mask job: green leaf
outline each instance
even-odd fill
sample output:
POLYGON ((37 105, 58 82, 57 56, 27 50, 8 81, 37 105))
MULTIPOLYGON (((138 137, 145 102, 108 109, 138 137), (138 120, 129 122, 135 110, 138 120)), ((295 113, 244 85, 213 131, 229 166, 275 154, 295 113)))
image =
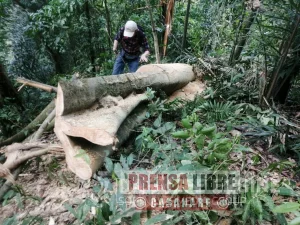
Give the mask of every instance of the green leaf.
POLYGON ((135 225, 140 225, 140 221, 141 223, 140 218, 141 213, 139 212, 137 212, 133 214, 132 219, 132 223, 130 224, 135 225))
POLYGON ((131 217, 136 211, 136 209, 135 208, 131 208, 125 211, 120 213, 120 212, 113 216, 111 220, 110 219, 111 224, 117 224, 121 223, 121 219, 124 217, 131 217))
POLYGON ((201 133, 205 135, 209 135, 213 134, 216 129, 216 127, 214 126, 210 126, 212 127, 204 127, 201 131, 201 133))
POLYGON ((13 217, 5 219, 3 223, 1 224, 4 225, 12 225, 17 224, 17 220, 16 216, 13 216, 13 217))
POLYGON ((79 157, 84 159, 84 161, 88 164, 90 164, 91 163, 90 158, 86 151, 82 149, 80 149, 78 154, 75 155, 76 158, 80 158, 79 157))
POLYGON ((170 221, 166 221, 161 224, 163 225, 172 225, 177 224, 184 219, 184 216, 182 215, 180 216, 175 218, 170 221))
POLYGON ((150 225, 160 222, 166 221, 172 218, 173 216, 174 218, 174 215, 170 215, 163 213, 161 214, 159 214, 153 217, 146 221, 147 222, 143 225, 150 225))
POLYGON ((281 205, 277 206, 273 209, 273 212, 278 213, 286 213, 290 212, 297 211, 300 209, 300 204, 295 202, 287 202, 289 203, 285 203, 281 205))
POLYGON ((182 139, 186 139, 190 137, 189 133, 187 132, 189 131, 175 131, 177 132, 173 132, 172 135, 173 137, 182 139))
POLYGON ((161 127, 154 131, 154 133, 160 134, 164 134, 168 131, 172 130, 175 125, 173 124, 175 123, 169 122, 166 123, 161 127))
POLYGON ((113 171, 114 166, 112 160, 110 158, 106 157, 105 160, 105 166, 108 172, 112 173, 113 171))
POLYGON ((245 206, 244 209, 244 211, 242 217, 243 222, 246 223, 250 215, 250 209, 251 201, 248 201, 245 206))
POLYGON ((278 191, 278 194, 284 196, 297 196, 297 193, 293 190, 289 188, 285 187, 280 187, 278 191))
POLYGON ((133 162, 134 158, 134 154, 131 153, 127 158, 128 167, 129 166, 131 166, 133 162))
POLYGON ((264 201, 266 206, 271 210, 273 210, 275 206, 274 203, 273 199, 269 196, 265 195, 260 199, 263 201, 264 201))
POLYGON ((157 119, 155 120, 153 125, 155 128, 159 128, 161 125, 162 118, 162 114, 160 113, 157 119))
POLYGON ((102 209, 102 214, 105 220, 109 221, 109 216, 112 215, 112 211, 111 213, 109 205, 105 202, 101 203, 103 204, 102 209))
POLYGON ((129 169, 127 162, 127 159, 122 155, 121 154, 120 161, 121 163, 123 168, 127 170, 129 169))
POLYGON ((183 127, 188 129, 193 127, 192 126, 192 125, 189 119, 187 118, 184 119, 183 118, 181 122, 183 126, 183 127))
POLYGON ((97 215, 97 225, 105 225, 105 218, 103 216, 102 210, 99 208, 98 207, 97 213, 96 217, 97 215))
POLYGON ((114 167, 114 172, 117 176, 117 177, 121 179, 121 178, 125 178, 124 170, 121 165, 120 163, 116 163, 114 167))
POLYGON ((205 137, 203 136, 198 136, 195 140, 196 145, 198 149, 203 149, 204 145, 205 137))
POLYGON ((263 209, 261 201, 256 197, 252 199, 251 204, 251 208, 253 208, 255 213, 260 219, 261 221, 262 219, 263 209))
POLYGON ((287 224, 289 225, 300 225, 300 217, 298 217, 292 220, 292 221, 287 224))
POLYGON ((77 218, 77 213, 76 212, 72 207, 72 206, 66 203, 64 203, 64 207, 77 218))
POLYGON ((229 157, 227 156, 229 155, 225 154, 214 152, 213 155, 216 159, 221 160, 225 160, 229 157))
POLYGON ((287 225, 287 223, 286 219, 284 215, 280 213, 281 214, 277 214, 276 216, 277 220, 280 224, 281 225, 287 225))
POLYGON ((182 172, 189 171, 198 171, 196 172, 203 171, 209 171, 209 168, 202 165, 196 162, 192 162, 194 163, 184 165, 179 167, 178 170, 178 171, 182 172))

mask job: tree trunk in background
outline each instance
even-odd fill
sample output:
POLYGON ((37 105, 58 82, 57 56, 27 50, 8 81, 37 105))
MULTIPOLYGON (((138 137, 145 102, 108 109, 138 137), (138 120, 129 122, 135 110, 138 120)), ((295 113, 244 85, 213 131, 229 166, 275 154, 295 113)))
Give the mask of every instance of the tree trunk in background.
MULTIPOLYGON (((288 60, 287 61, 281 71, 286 71, 286 72, 285 76, 281 76, 278 78, 277 87, 274 92, 274 100, 280 102, 278 103, 284 104, 286 101, 290 90, 292 86, 292 83, 297 75, 299 75, 300 69, 300 51, 296 51, 298 52, 294 53, 292 58, 288 60)), ((299 42, 296 41, 297 45, 299 42)))
POLYGON ((111 23, 110 14, 107 4, 107 0, 104 0, 105 13, 105 17, 107 25, 108 41, 108 43, 113 43, 112 30, 111 23))
POLYGON ((95 66, 95 61, 96 57, 95 56, 95 52, 93 46, 93 39, 92 30, 90 14, 89 1, 90 0, 86 0, 85 3, 85 12, 87 20, 88 35, 89 41, 88 40, 89 44, 90 57, 90 61, 93 68, 92 71, 94 72, 96 71, 95 66))
POLYGON ((55 73, 58 74, 63 74, 64 72, 62 64, 62 58, 59 53, 54 50, 53 50, 48 46, 46 46, 47 51, 49 52, 54 63, 55 67, 55 73))
POLYGON ((166 28, 165 28, 163 44, 163 56, 166 56, 166 53, 168 41, 168 37, 171 31, 172 22, 174 9, 175 4, 175 0, 169 0, 166 10, 164 10, 165 16, 165 21, 164 23, 166 28))
POLYGON ((188 2, 186 14, 185 19, 184 30, 182 44, 182 52, 185 49, 187 36, 188 23, 190 11, 191 0, 188 0, 188 2))
POLYGON ((299 28, 300 22, 300 15, 296 15, 292 26, 291 27, 291 32, 290 36, 285 39, 280 47, 280 52, 281 54, 271 75, 270 82, 266 91, 266 99, 268 100, 272 98, 277 98, 281 103, 285 102, 287 96, 291 85, 292 78, 297 75, 299 70, 298 65, 299 64, 298 55, 299 51, 294 53, 291 60, 295 60, 293 65, 294 67, 291 72, 282 77, 282 73, 290 68, 291 65, 287 59, 289 53, 293 45, 297 46, 300 42, 295 41, 299 28), (279 96, 280 93, 284 96, 279 96))
POLYGON ((160 58, 159 49, 159 45, 156 31, 155 26, 154 20, 153 19, 152 10, 150 5, 149 0, 147 0, 146 3, 147 3, 147 7, 148 9, 151 22, 152 28, 152 32, 154 41, 154 45, 156 58, 156 63, 160 64, 161 63, 160 58))
POLYGON ((245 45, 248 38, 248 34, 253 23, 257 13, 257 9, 253 10, 252 10, 249 16, 243 24, 240 31, 240 36, 238 41, 236 45, 233 47, 231 55, 229 61, 229 65, 234 65, 239 58, 245 45))
POLYGON ((18 102, 21 104, 20 98, 19 100, 17 92, 14 87, 10 81, 7 76, 3 65, 1 63, 0 65, 0 107, 2 106, 4 98, 6 97, 15 98, 17 102, 18 102))

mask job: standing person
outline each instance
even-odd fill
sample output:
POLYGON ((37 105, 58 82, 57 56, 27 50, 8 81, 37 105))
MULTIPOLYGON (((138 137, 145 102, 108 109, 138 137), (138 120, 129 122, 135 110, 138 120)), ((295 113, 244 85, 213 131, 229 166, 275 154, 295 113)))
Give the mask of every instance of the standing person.
POLYGON ((116 55, 117 53, 118 42, 121 44, 121 50, 116 59, 114 64, 113 73, 111 74, 115 75, 122 74, 124 70, 125 64, 128 64, 129 72, 135 72, 138 68, 140 62, 148 62, 148 58, 147 58, 150 53, 149 51, 149 47, 147 39, 144 33, 137 25, 134 21, 128 21, 126 22, 125 26, 121 28, 114 38, 113 50, 116 55), (141 55, 141 47, 144 53, 141 55))

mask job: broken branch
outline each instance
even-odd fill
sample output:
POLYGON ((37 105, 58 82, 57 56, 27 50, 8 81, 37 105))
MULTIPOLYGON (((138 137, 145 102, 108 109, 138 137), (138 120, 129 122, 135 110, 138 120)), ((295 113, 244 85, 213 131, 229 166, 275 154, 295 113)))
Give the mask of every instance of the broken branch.
POLYGON ((57 88, 49 85, 34 81, 23 78, 18 78, 15 80, 19 83, 20 83, 24 84, 20 87, 27 86, 31 86, 51 93, 52 92, 57 92, 57 88))

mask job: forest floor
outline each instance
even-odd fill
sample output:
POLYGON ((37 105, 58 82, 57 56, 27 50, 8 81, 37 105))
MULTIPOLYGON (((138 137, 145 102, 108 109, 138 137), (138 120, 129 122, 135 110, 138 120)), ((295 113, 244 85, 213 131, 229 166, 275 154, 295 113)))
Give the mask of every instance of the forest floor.
MULTIPOLYGON (((16 195, 11 199, 7 198, 0 209, 0 224, 2 224, 6 218, 10 218, 14 216, 19 220, 29 219, 38 221, 38 219, 43 219, 44 224, 54 224, 58 225, 69 224, 73 224, 77 219, 68 211, 64 205, 66 203, 73 206, 78 205, 88 198, 93 198, 93 188, 98 182, 93 179, 86 181, 81 180, 66 168, 66 163, 63 157, 57 157, 54 155, 46 155, 38 159, 34 159, 29 165, 18 177, 17 184, 10 192, 16 195), (56 223, 51 223, 51 221, 56 223)), ((285 170, 280 174, 276 172, 270 172, 263 177, 259 182, 263 186, 269 181, 275 184, 279 182, 283 179, 295 179, 290 172, 285 170)), ((243 174, 245 176, 254 176, 260 173, 260 166, 252 166, 251 158, 253 158, 253 153, 247 154, 247 173, 243 174)), ((265 154, 261 148, 257 145, 256 150, 256 154, 260 155, 264 159, 264 163, 270 164, 281 160, 270 154, 265 154)), ((51 140, 51 143, 58 143, 55 134, 51 133, 44 136, 43 140, 51 140)), ((273 200, 277 203, 289 200, 273 193, 273 200)), ((231 221, 227 218, 218 222, 218 225, 229 225, 231 221)), ((234 170, 240 170, 240 165, 238 162, 230 167, 234 170)), ((231 155, 232 159, 238 159, 239 155, 231 155)), ((291 213, 291 218, 287 215, 288 219, 294 219, 291 213)), ((289 158, 290 161, 294 163, 293 159, 289 158)), ((260 223, 266 225, 271 223, 260 223)), ((300 182, 299 178, 296 179, 300 182)))
MULTIPOLYGON (((84 181, 80 179, 67 169, 65 159, 62 157, 57 157, 54 155, 45 155, 38 159, 34 159, 23 172, 19 176, 17 182, 17 186, 13 188, 11 192, 12 194, 21 193, 21 196, 6 200, 0 208, 0 224, 3 224, 4 219, 14 216, 19 220, 30 217, 42 218, 49 223, 50 217, 54 220, 56 224, 72 224, 75 220, 74 216, 64 207, 64 203, 67 203, 71 205, 78 205, 85 199, 92 196, 92 188, 95 182, 96 181, 84 181)), ((51 143, 59 143, 54 133, 43 136, 43 140, 51 141, 51 143)))
MULTIPOLYGON (((4 201, 0 207, 0 224, 3 224, 5 219, 13 217, 20 221, 28 219, 38 221, 42 221, 46 224, 54 224, 59 225, 76 223, 76 219, 72 213, 65 207, 65 204, 71 205, 74 209, 88 198, 95 199, 93 188, 100 183, 94 179, 87 181, 82 180, 68 170, 63 155, 56 155, 52 153, 32 160, 19 176, 17 181, 17 185, 5 195, 4 201)), ((285 180, 286 181, 292 180, 296 181, 296 192, 300 194, 300 176, 294 172, 291 167, 284 168, 278 172, 278 167, 281 161, 285 160, 291 164, 296 165, 297 155, 286 155, 285 159, 277 157, 272 153, 266 150, 269 148, 258 141, 250 146, 247 142, 245 145, 251 148, 253 152, 246 152, 244 156, 241 152, 231 152, 230 157, 231 162, 229 169, 233 171, 242 171, 241 177, 253 177, 263 187, 269 182, 275 185, 285 180), (254 162, 255 156, 260 159, 258 163, 254 162), (276 165, 274 169, 264 170, 272 167, 272 164, 276 165)), ((272 199, 277 206, 284 202, 294 201, 293 196, 285 196, 278 194, 278 190, 273 190, 272 195, 272 199)), ((43 143, 57 144, 59 141, 54 133, 45 133, 41 139, 43 143)), ((141 158, 137 157, 136 161, 147 161, 146 166, 141 163, 132 165, 145 168, 155 164, 151 161, 151 155, 141 154, 141 158)), ((218 225, 227 225, 231 224, 230 215, 217 222, 218 225)), ((113 183, 112 177, 106 172, 102 172, 106 169, 103 167, 100 172, 97 172, 99 177, 105 174, 113 183)), ((112 157, 119 161, 121 152, 116 152, 112 157)), ((292 214, 284 214, 289 221, 296 217, 292 214)), ((234 129, 231 135, 235 132, 242 133, 234 129)), ((267 225, 271 223, 259 223, 267 225)), ((31 223, 34 224, 42 224, 42 223, 31 223)), ((179 92, 180 95, 185 92, 179 92)))

